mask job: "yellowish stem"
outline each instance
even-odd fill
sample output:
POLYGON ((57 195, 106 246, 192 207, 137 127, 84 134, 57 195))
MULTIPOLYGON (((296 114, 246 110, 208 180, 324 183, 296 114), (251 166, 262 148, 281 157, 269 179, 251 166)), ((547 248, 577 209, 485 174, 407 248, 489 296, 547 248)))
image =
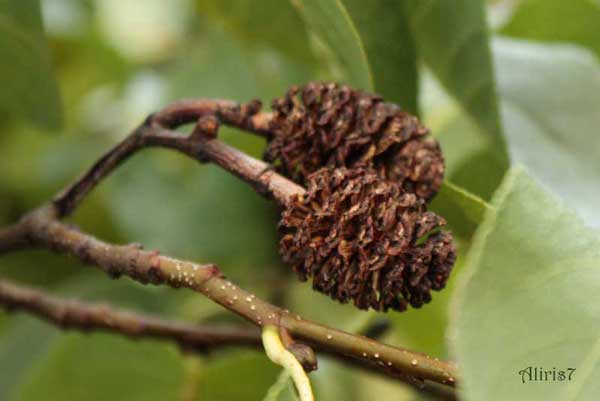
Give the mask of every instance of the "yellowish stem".
POLYGON ((272 325, 266 325, 262 331, 262 340, 267 356, 275 363, 283 367, 289 374, 293 380, 301 401, 314 401, 311 385, 308 377, 302 366, 292 353, 287 350, 281 341, 278 328, 272 325))

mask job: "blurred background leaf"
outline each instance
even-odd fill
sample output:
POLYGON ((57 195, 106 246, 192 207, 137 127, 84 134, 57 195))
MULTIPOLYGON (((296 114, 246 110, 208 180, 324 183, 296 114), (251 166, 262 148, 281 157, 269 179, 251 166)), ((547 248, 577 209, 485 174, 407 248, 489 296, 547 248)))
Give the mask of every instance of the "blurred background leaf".
POLYGON ((588 48, 595 53, 597 57, 600 56, 600 31, 598 27, 600 23, 600 4, 595 0, 572 0, 567 2, 559 0, 524 0, 519 2, 516 10, 507 23, 499 31, 504 35, 532 40, 563 43, 568 42, 580 45, 588 48))
POLYGON ((355 24, 342 2, 337 0, 295 0, 291 2, 298 10, 311 30, 322 43, 334 56, 333 75, 337 78, 343 78, 349 85, 369 91, 374 89, 374 74, 366 51, 365 45, 355 24), (342 70, 343 77, 334 71, 336 67, 342 70))
POLYGON ((461 188, 446 179, 435 198, 431 203, 431 209, 440 215, 444 217, 453 233, 465 239, 470 239, 476 229, 482 221, 485 213, 490 207, 490 205, 478 197, 461 188))
MULTIPOLYGON (((305 1, 294 1, 312 32, 329 48, 334 57, 324 61, 330 61, 333 75, 355 86, 376 91, 414 112, 418 110, 417 102, 418 82, 417 64, 421 58, 435 75, 439 81, 467 112, 478 128, 473 142, 478 143, 476 154, 467 159, 463 159, 460 168, 462 175, 469 175, 468 179, 459 178, 459 183, 485 199, 489 199, 502 177, 509 164, 507 149, 501 126, 489 41, 489 35, 485 17, 485 8, 480 1, 469 0, 457 2, 443 0, 390 2, 363 2, 351 0, 328 0, 323 2, 305 1), (482 173, 474 179, 470 177, 473 169, 481 169, 482 173)), ((451 138, 457 147, 464 138, 451 138)))
POLYGON ((20 400, 60 399, 65 400, 155 400, 176 399, 182 386, 183 369, 181 361, 181 354, 171 346, 157 341, 145 341, 138 343, 109 334, 94 333, 84 338, 81 334, 66 335, 57 340, 44 360, 34 367, 29 377, 23 384, 22 391, 15 399, 20 400))
POLYGON ((595 204, 600 197, 600 186, 591 184, 600 182, 600 141, 597 134, 600 126, 600 115, 598 107, 600 103, 600 64, 597 58, 586 50, 572 46, 536 44, 531 42, 508 40, 497 40, 494 44, 498 84, 502 102, 503 118, 512 158, 517 162, 525 164, 540 181, 549 187, 563 198, 569 206, 576 209, 589 225, 600 226, 600 212, 595 204))
POLYGON ((472 167, 478 168, 482 164, 486 165, 485 186, 481 185, 478 194, 487 200, 500 181, 509 163, 499 113, 494 74, 489 44, 489 35, 483 2, 476 0, 404 0, 412 33, 415 39, 418 53, 440 82, 474 120, 479 126, 488 144, 484 151, 486 162, 482 163, 476 160, 472 167))
POLYGON ((259 4, 250 0, 235 0, 213 1, 197 0, 196 4, 198 12, 217 22, 228 32, 233 34, 241 43, 249 48, 250 52, 272 48, 295 60, 306 64, 313 65, 318 63, 311 50, 304 24, 300 16, 289 1, 271 0, 263 1, 259 4))
MULTIPOLYGON (((347 14, 357 33, 357 43, 364 48, 372 78, 372 89, 384 96, 386 100, 397 103, 407 110, 413 113, 418 113, 418 77, 416 51, 401 2, 390 0, 368 2, 357 0, 338 0, 340 13, 347 14)), ((332 40, 329 45, 336 48, 339 44, 332 40)))
POLYGON ((39 0, 0 0, 0 57, 3 61, 0 65, 0 76, 11 78, 3 80, 0 95, 0 116, 16 116, 48 129, 58 129, 61 122, 61 103, 57 85, 52 72, 51 62, 43 27, 39 0))
POLYGON ((254 400, 262 400, 267 393, 271 385, 276 381, 280 368, 267 359, 263 352, 242 351, 225 357, 221 357, 203 371, 198 383, 198 391, 194 400, 201 401, 231 401, 243 399, 254 400), (232 372, 236 373, 232 377, 232 372))
MULTIPOLYGON (((82 392, 93 387, 92 380, 97 379, 106 383, 112 381, 126 380, 127 375, 117 374, 123 378, 110 376, 118 371, 93 374, 91 370, 81 367, 90 365, 90 369, 94 369, 96 364, 105 369, 109 367, 106 359, 119 358, 117 362, 110 362, 118 365, 120 361, 133 364, 141 361, 139 352, 153 348, 155 343, 147 342, 138 347, 135 341, 116 338, 105 334, 89 337, 79 333, 68 335, 61 333, 60 329, 36 318, 24 315, 14 316, 12 323, 0 331, 0 364, 3 368, 3 373, 0 377, 0 400, 33 399, 89 399, 96 396, 82 397, 82 392), (112 338, 116 340, 115 347, 121 347, 120 352, 110 352, 106 350, 95 355, 92 363, 89 350, 95 348, 97 339, 104 344, 112 338), (73 353, 73 347, 85 346, 84 350, 73 353), (65 389, 74 389, 74 393, 61 391, 65 389), (68 370, 80 372, 79 376, 68 370)), ((84 297, 88 300, 113 302, 131 308, 153 313, 161 313, 172 310, 172 306, 157 297, 158 293, 146 287, 125 280, 115 281, 105 280, 102 273, 93 271, 88 274, 79 273, 82 267, 78 267, 75 274, 52 287, 52 292, 72 297, 84 297)), ((159 356, 168 348, 161 344, 156 350, 147 355, 159 356)), ((101 387, 96 387, 97 397, 107 397, 101 387)), ((138 379, 144 377, 149 371, 139 373, 138 379)), ((161 367, 154 365, 155 370, 160 371, 161 367)), ((147 360, 145 364, 152 364, 147 360)))

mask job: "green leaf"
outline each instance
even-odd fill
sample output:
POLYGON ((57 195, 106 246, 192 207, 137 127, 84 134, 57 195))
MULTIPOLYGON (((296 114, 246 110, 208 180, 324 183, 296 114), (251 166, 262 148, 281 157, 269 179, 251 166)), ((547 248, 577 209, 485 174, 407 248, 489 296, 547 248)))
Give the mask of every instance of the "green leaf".
POLYGON ((340 68, 344 71, 347 83, 355 87, 367 90, 373 90, 375 86, 373 73, 364 44, 352 19, 341 0, 291 0, 292 4, 296 6, 310 28, 335 56, 340 68))
POLYGON ((14 395, 33 365, 44 356, 58 334, 58 330, 34 317, 26 316, 19 316, 11 317, 7 316, 6 326, 0 337, 0 368, 3 373, 0 377, 0 400, 14 400, 14 395))
POLYGON ((441 144, 447 164, 447 176, 449 180, 468 191, 486 200, 490 200, 505 172, 494 160, 498 149, 480 129, 463 116, 457 116, 455 119, 442 128, 437 136, 441 144))
POLYGON ((575 208, 589 224, 600 225, 600 213, 596 202, 600 197, 600 186, 594 184, 600 182, 600 142, 597 138, 600 116, 597 109, 600 102, 600 64, 597 58, 587 51, 573 46, 549 45, 513 40, 499 40, 494 43, 494 51, 497 67, 499 91, 501 95, 504 123, 512 157, 515 161, 526 165, 536 177, 562 197, 570 206, 575 208))
POLYGON ((294 312, 306 318, 343 330, 351 332, 361 331, 367 327, 378 314, 373 311, 366 311, 360 310, 351 305, 340 303, 319 292, 313 290, 309 282, 300 282, 295 275, 290 277, 292 281, 288 286, 286 293, 286 305, 294 312))
MULTIPOLYGON (((484 11, 484 2, 477 0, 405 0, 406 12, 419 55, 431 69, 443 85, 460 103, 467 112, 474 118, 494 147, 494 152, 489 154, 487 163, 494 166, 494 170, 504 173, 509 163, 505 143, 503 138, 497 101, 493 68, 489 45, 489 40, 484 11)), ((494 185, 498 184, 502 174, 496 174, 490 178, 494 185)))
POLYGON ((600 389, 597 378, 600 374, 600 245, 600 234, 586 227, 573 212, 567 209, 520 168, 509 173, 494 199, 495 210, 489 210, 468 255, 460 287, 454 294, 452 313, 452 345, 457 362, 461 369, 462 390, 465 401, 507 400, 516 401, 546 400, 577 401, 596 400, 600 389), (576 369, 571 381, 548 382, 536 381, 523 383, 519 372, 529 367, 557 370, 576 369))
POLYGON ((273 0, 263 0, 258 6, 253 0, 199 0, 195 3, 200 14, 220 23, 226 31, 232 33, 242 42, 254 47, 256 52, 256 47, 267 45, 276 49, 298 61, 311 64, 315 62, 310 46, 303 21, 289 1, 273 0))
MULTIPOLYGON (((348 401, 371 400, 370 396, 361 394, 361 390, 364 390, 363 383, 359 382, 366 376, 359 370, 348 369, 348 367, 338 361, 334 361, 325 356, 319 358, 319 365, 318 370, 310 374, 310 379, 315 399, 321 401, 334 401, 341 400, 348 401)), ((283 370, 279 377, 268 390, 263 401, 300 401, 293 383, 288 376, 283 370)))
POLYGON ((2 90, 0 92, 0 112, 27 119, 45 128, 54 129, 59 128, 61 121, 61 104, 57 84, 53 78, 49 53, 44 35, 39 0, 0 0, 0 60, 0 74, 3 78, 2 90))
POLYGON ((464 189, 446 180, 441 187, 439 192, 431 204, 431 209, 445 218, 448 223, 448 227, 456 234, 467 239, 471 236, 482 221, 485 213, 490 207, 490 205, 477 196, 470 193, 464 189))
POLYGON ((587 47, 600 57, 600 4, 595 0, 572 0, 568 1, 558 0, 525 0, 520 3, 509 21, 500 31, 503 35, 541 41, 556 42, 571 42, 587 47))
MULTIPOLYGON (((269 105, 269 98, 282 96, 289 86, 308 80, 314 73, 305 63, 294 62, 288 57, 284 57, 270 49, 249 48, 238 36, 232 28, 224 29, 213 22, 208 21, 202 25, 201 34, 194 36, 193 43, 188 52, 182 53, 173 64, 168 73, 170 91, 169 98, 175 100, 185 97, 210 97, 231 99, 244 102, 257 97, 269 105)), ((262 141, 256 140, 260 145, 262 151, 262 141)))
POLYGON ((373 89, 388 101, 397 103, 410 112, 417 113, 418 79, 416 49, 410 32, 402 3, 396 0, 365 1, 361 0, 341 0, 340 5, 345 7, 359 35, 359 40, 362 41, 373 76, 373 89))
POLYGON ((269 389, 263 401, 300 401, 294 389, 293 384, 287 371, 282 370, 278 378, 269 389))
POLYGON ((413 113, 417 113, 417 92, 418 76, 415 49, 407 24, 402 4, 398 1, 390 0, 367 2, 359 0, 295 0, 291 2, 296 5, 305 19, 308 25, 321 41, 325 43, 334 55, 338 65, 345 74, 344 78, 350 84, 356 87, 376 92, 384 96, 386 100, 398 103, 413 113))
POLYGON ((139 155, 127 168, 116 172, 110 198, 115 219, 125 236, 139 241, 147 246, 188 259, 217 263, 227 276, 242 286, 251 286, 256 290, 257 285, 277 272, 271 267, 280 260, 277 254, 276 212, 272 205, 243 182, 215 166, 199 166, 196 162, 183 159, 175 154, 163 154, 152 159, 150 154, 139 155), (248 275, 248 269, 254 270, 254 274, 248 275))
MULTIPOLYGON (((338 361, 334 361, 325 357, 323 357, 318 360, 319 365, 317 371, 311 373, 310 378, 314 393, 315 400, 322 401, 337 401, 341 400, 348 401, 355 401, 364 400, 365 398, 361 397, 358 378, 362 376, 360 370, 352 369, 348 369, 347 365, 338 361)), ((372 396, 365 399, 371 400, 372 396)))
MULTIPOLYGON (((0 400, 15 400, 25 391, 27 391, 33 376, 38 374, 38 367, 48 363, 49 353, 65 338, 59 328, 36 317, 20 313, 13 316, 7 314, 7 321, 3 330, 0 334, 0 369, 3 373, 0 377, 0 400)), ((111 281, 107 280, 104 273, 88 270, 87 274, 78 276, 64 282, 59 286, 53 286, 52 292, 71 298, 75 296, 80 297, 85 293, 85 298, 93 301, 110 299, 112 303, 141 310, 149 310, 153 312, 164 311, 166 303, 164 295, 157 296, 157 291, 152 291, 147 288, 126 280, 111 281)), ((56 394, 57 399, 63 399, 60 394, 56 394)), ((85 352, 80 358, 85 359, 85 352)), ((84 359, 80 365, 86 364, 84 359)))
POLYGON ((46 359, 34 369, 32 375, 23 387, 23 392, 18 399, 22 401, 53 400, 98 400, 142 400, 146 401, 157 400, 175 400, 179 394, 183 378, 183 364, 181 355, 178 349, 163 342, 143 340, 138 342, 108 334, 95 333, 88 336, 78 333, 64 336, 54 345, 46 359))
POLYGON ((238 400, 259 401, 264 398, 273 382, 275 382, 281 368, 270 361, 263 352, 243 351, 215 360, 202 372, 195 400, 202 401, 231 401, 238 400))

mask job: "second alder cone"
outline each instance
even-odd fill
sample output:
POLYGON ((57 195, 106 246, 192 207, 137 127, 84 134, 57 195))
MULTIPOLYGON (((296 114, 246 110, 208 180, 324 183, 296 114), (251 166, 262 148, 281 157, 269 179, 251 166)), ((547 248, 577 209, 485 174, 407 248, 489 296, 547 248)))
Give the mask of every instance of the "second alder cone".
POLYGON ((424 200, 406 191, 397 183, 382 179, 373 168, 322 168, 307 178, 307 193, 290 201, 283 212, 279 228, 281 236, 280 251, 285 262, 289 263, 302 281, 312 278, 313 288, 341 302, 353 302, 359 309, 392 310, 403 311, 410 305, 417 308, 431 300, 431 291, 444 288, 456 257, 451 234, 438 229, 445 224, 444 219, 432 212, 426 211, 424 200))
POLYGON ((428 201, 438 192, 444 177, 444 162, 439 145, 417 118, 401 110, 399 106, 386 102, 379 96, 334 83, 309 83, 302 87, 292 87, 284 97, 272 101, 273 117, 269 129, 271 133, 265 155, 265 160, 275 165, 278 171, 302 185, 306 185, 308 176, 323 167, 371 167, 381 177, 398 183, 404 190, 428 201))

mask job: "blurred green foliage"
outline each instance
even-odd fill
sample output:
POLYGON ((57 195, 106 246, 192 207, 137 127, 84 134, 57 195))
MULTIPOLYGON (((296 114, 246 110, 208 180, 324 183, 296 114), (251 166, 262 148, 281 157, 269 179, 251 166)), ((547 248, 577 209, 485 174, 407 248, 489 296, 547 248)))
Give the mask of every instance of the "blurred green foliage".
POLYGON ((600 3, 595 0, 574 0, 567 2, 559 0, 524 0, 509 21, 501 30, 502 34, 535 40, 561 43, 568 42, 587 47, 600 57, 600 29, 598 29, 598 21, 600 17, 600 3))
POLYGON ((8 0, 1 0, 0 5, 0 53, 3 61, 0 65, 0 76, 13 78, 2 81, 2 89, 0 93, 0 116, 7 117, 22 117, 45 128, 58 129, 61 119, 61 103, 56 82, 52 74, 49 53, 46 44, 39 1, 35 0, 14 1, 8 0))
MULTIPOLYGON (((597 202, 600 173, 600 142, 597 135, 600 74, 598 59, 600 15, 593 0, 560 1, 494 1, 492 6, 478 0, 404 0, 400 1, 312 0, 179 0, 168 2, 157 0, 49 0, 39 1, 0 0, 0 136, 0 224, 7 224, 49 198, 152 111, 181 97, 216 97, 244 101, 259 97, 266 105, 293 84, 331 78, 380 93, 421 116, 444 147, 448 180, 431 207, 446 217, 457 238, 460 255, 448 287, 422 309, 384 315, 392 327, 383 340, 440 357, 454 356, 479 375, 478 352, 459 342, 449 351, 447 325, 458 325, 464 336, 479 341, 499 328, 471 325, 468 314, 459 324, 446 314, 452 297, 467 303, 481 294, 473 283, 487 278, 475 276, 466 294, 457 277, 479 273, 482 244, 472 244, 473 235, 480 236, 480 223, 510 239, 519 238, 527 256, 540 244, 522 236, 543 237, 545 214, 523 222, 539 231, 497 228, 489 220, 496 206, 488 203, 511 163, 525 163, 531 174, 562 197, 592 225, 600 224, 597 202)), ((164 150, 150 150, 133 157, 90 196, 71 220, 100 237, 119 242, 139 242, 166 253, 201 262, 215 262, 235 282, 307 317, 357 333, 379 315, 335 303, 295 280, 276 254, 277 209, 237 179, 212 166, 204 166, 164 150)), ((268 394, 281 401, 295 398, 287 385, 276 386, 279 372, 260 352, 223 352, 204 357, 183 354, 170 345, 147 341, 137 342, 105 334, 64 333, 31 317, 0 313, 0 401, 17 400, 260 400, 268 394)), ((142 286, 125 279, 113 281, 75 261, 42 250, 1 256, 0 274, 62 295, 92 300, 107 300, 117 305, 191 321, 240 321, 192 292, 142 286)), ((318 370, 310 375, 318 400, 416 399, 412 389, 320 357, 318 370)), ((261 156, 264 140, 246 133, 223 128, 222 139, 255 156, 261 156)), ((490 256, 482 255, 490 277, 501 276, 508 253, 490 253, 496 263, 487 266, 490 256)), ((494 398, 470 383, 464 399, 481 401, 494 398)), ((512 200, 519 211, 538 192, 530 188, 512 200)), ((513 339, 505 332, 494 341, 508 356, 513 339)), ((524 258, 508 259, 516 270, 541 261, 524 258)), ((560 291, 578 291, 576 282, 560 291)), ((553 214, 563 210, 552 204, 553 214)))

